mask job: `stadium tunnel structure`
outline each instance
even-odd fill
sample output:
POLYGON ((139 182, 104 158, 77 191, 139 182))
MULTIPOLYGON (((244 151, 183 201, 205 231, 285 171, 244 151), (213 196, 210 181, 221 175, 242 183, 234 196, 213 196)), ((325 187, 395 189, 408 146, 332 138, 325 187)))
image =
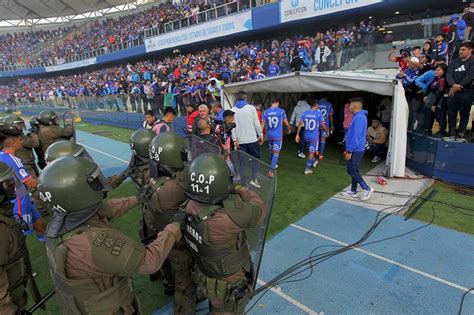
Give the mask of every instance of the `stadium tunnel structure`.
POLYGON ((276 98, 280 100, 281 107, 290 115, 302 93, 321 92, 340 92, 363 91, 391 97, 393 101, 390 127, 388 155, 386 161, 388 168, 388 177, 405 177, 406 154, 407 146, 408 106, 403 86, 394 79, 395 75, 394 70, 386 71, 336 72, 299 72, 253 81, 224 85, 222 102, 225 109, 231 108, 236 102, 237 95, 241 90, 247 93, 249 102, 259 101, 268 107, 272 99, 276 98))

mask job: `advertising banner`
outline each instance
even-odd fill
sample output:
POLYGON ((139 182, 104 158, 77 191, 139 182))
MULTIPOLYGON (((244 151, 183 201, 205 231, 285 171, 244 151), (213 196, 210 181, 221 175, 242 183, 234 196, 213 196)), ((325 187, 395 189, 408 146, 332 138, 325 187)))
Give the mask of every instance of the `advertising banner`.
POLYGON ((153 37, 145 39, 146 52, 150 52, 175 47, 192 43, 230 35, 253 29, 251 10, 249 10, 244 12, 219 19, 174 31, 153 37))
POLYGON ((371 5, 383 2, 383 0, 282 0, 280 3, 280 22, 282 23, 329 14, 362 7, 371 5))
POLYGON ((87 59, 79 61, 52 66, 45 67, 46 71, 47 72, 51 72, 65 70, 70 69, 87 66, 92 65, 96 63, 96 58, 89 58, 91 59, 87 59))

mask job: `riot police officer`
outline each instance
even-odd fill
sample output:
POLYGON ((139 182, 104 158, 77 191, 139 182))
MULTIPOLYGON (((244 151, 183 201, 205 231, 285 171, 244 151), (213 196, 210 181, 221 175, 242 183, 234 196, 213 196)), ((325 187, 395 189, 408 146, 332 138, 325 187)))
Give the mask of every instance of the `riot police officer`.
POLYGON ((72 125, 68 126, 60 127, 58 123, 58 117, 56 113, 52 111, 41 111, 38 116, 37 120, 40 126, 39 127, 38 135, 41 149, 44 153, 50 145, 55 142, 64 139, 68 140, 74 135, 74 131, 72 125))
POLYGON ((250 292, 254 282, 252 263, 244 230, 257 227, 263 216, 264 211, 263 202, 258 195, 244 187, 231 188, 231 174, 224 160, 217 155, 206 153, 196 157, 191 163, 186 172, 185 182, 181 182, 190 201, 186 205, 185 210, 188 214, 185 220, 185 226, 183 234, 196 263, 193 276, 198 285, 203 287, 211 306, 211 314, 242 314, 250 298, 250 292))
POLYGON ((150 143, 155 135, 151 130, 145 129, 137 129, 130 137, 129 142, 132 152, 132 156, 128 168, 121 173, 110 177, 109 182, 113 190, 129 177, 131 178, 137 188, 137 189, 149 182, 149 153, 148 151, 150 143))
POLYGON ((69 156, 60 158, 49 164, 43 171, 39 179, 39 187, 40 195, 45 202, 54 212, 47 229, 47 252, 49 267, 63 314, 141 314, 133 288, 131 276, 136 273, 148 274, 158 271, 175 242, 181 239, 179 223, 168 224, 154 241, 145 247, 141 246, 111 225, 110 221, 120 216, 147 198, 144 193, 134 196, 104 201, 104 195, 108 190, 105 180, 96 164, 86 158, 69 156))
POLYGON ((10 200, 16 198, 16 190, 24 189, 24 187, 19 181, 15 174, 13 168, 0 161, 0 314, 4 314, 9 315, 25 309, 27 302, 27 296, 25 288, 29 280, 34 281, 31 276, 32 272, 25 240, 25 236, 23 232, 24 226, 18 219, 13 216, 13 207, 10 200))
MULTIPOLYGON (((37 166, 42 169, 46 166, 46 164, 44 158, 44 152, 41 147, 41 145, 38 146, 33 148, 36 154, 37 158, 37 166)), ((37 116, 32 116, 29 121, 30 127, 29 132, 38 136, 39 131, 40 127, 37 116)))
MULTIPOLYGON (((150 185, 154 192, 145 209, 145 217, 150 233, 156 233, 162 230, 179 210, 181 204, 187 200, 183 189, 178 185, 177 176, 183 176, 182 171, 185 167, 182 158, 183 153, 187 151, 187 145, 184 139, 177 135, 172 133, 161 133, 153 138, 149 147, 150 165, 150 185), (147 221, 153 221, 150 225, 147 221)), ((191 315, 195 313, 195 285, 192 279, 190 271, 192 264, 192 258, 184 243, 178 243, 171 251, 162 269, 164 276, 163 282, 168 285, 168 291, 174 283, 174 314, 187 314, 191 315)))

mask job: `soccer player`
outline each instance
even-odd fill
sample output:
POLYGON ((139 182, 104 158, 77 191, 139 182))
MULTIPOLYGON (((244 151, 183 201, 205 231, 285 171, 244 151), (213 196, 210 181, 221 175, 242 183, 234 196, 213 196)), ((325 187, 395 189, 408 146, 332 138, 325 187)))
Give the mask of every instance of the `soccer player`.
POLYGON ((319 102, 319 109, 323 117, 325 124, 329 131, 321 131, 320 137, 319 154, 319 160, 323 160, 325 152, 326 144, 326 139, 332 134, 333 130, 333 105, 327 100, 329 95, 326 91, 321 94, 321 99, 319 102))
POLYGON ((271 166, 272 170, 269 171, 269 176, 273 176, 273 172, 277 166, 278 161, 279 153, 282 147, 283 129, 283 123, 291 133, 291 127, 287 119, 286 113, 283 109, 279 108, 279 100, 274 99, 271 103, 271 107, 263 112, 263 123, 262 128, 267 130, 267 136, 269 143, 271 162, 271 166))
POLYGON ((304 140, 307 144, 308 149, 309 153, 304 174, 307 175, 314 173, 313 172, 310 167, 316 167, 317 163, 315 159, 315 155, 318 151, 319 129, 321 128, 327 132, 327 129, 322 115, 318 108, 318 101, 314 100, 311 105, 311 109, 306 111, 301 115, 299 123, 295 140, 298 144, 301 141, 300 136, 300 132, 303 125, 305 129, 304 140))

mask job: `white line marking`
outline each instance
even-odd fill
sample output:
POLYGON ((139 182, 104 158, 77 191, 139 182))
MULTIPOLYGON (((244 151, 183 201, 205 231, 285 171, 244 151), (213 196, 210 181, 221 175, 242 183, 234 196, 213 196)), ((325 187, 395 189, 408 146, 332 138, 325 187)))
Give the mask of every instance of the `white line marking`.
MULTIPOLYGON (((281 288, 277 287, 278 288, 272 287, 271 286, 270 291, 271 291, 289 302, 304 311, 311 315, 319 315, 319 313, 314 311, 308 307, 293 298, 282 292, 281 288)), ((260 279, 257 279, 257 283, 261 285, 267 285, 265 284, 267 283, 260 279)))
MULTIPOLYGON (((438 277, 425 272, 415 268, 411 267, 390 259, 384 257, 359 248, 353 248, 353 250, 358 251, 367 255, 386 262, 400 267, 404 269, 425 277, 444 284, 468 293, 469 289, 460 285, 438 277)), ((332 238, 330 237, 313 231, 295 224, 290 225, 295 228, 308 233, 330 241, 344 246, 348 246, 349 244, 332 238)), ((474 295, 473 290, 469 293, 474 295)))
POLYGON ((86 145, 84 144, 80 144, 86 148, 97 152, 110 157, 122 162, 126 164, 129 164, 129 161, 127 161, 112 155, 102 151, 86 145))

